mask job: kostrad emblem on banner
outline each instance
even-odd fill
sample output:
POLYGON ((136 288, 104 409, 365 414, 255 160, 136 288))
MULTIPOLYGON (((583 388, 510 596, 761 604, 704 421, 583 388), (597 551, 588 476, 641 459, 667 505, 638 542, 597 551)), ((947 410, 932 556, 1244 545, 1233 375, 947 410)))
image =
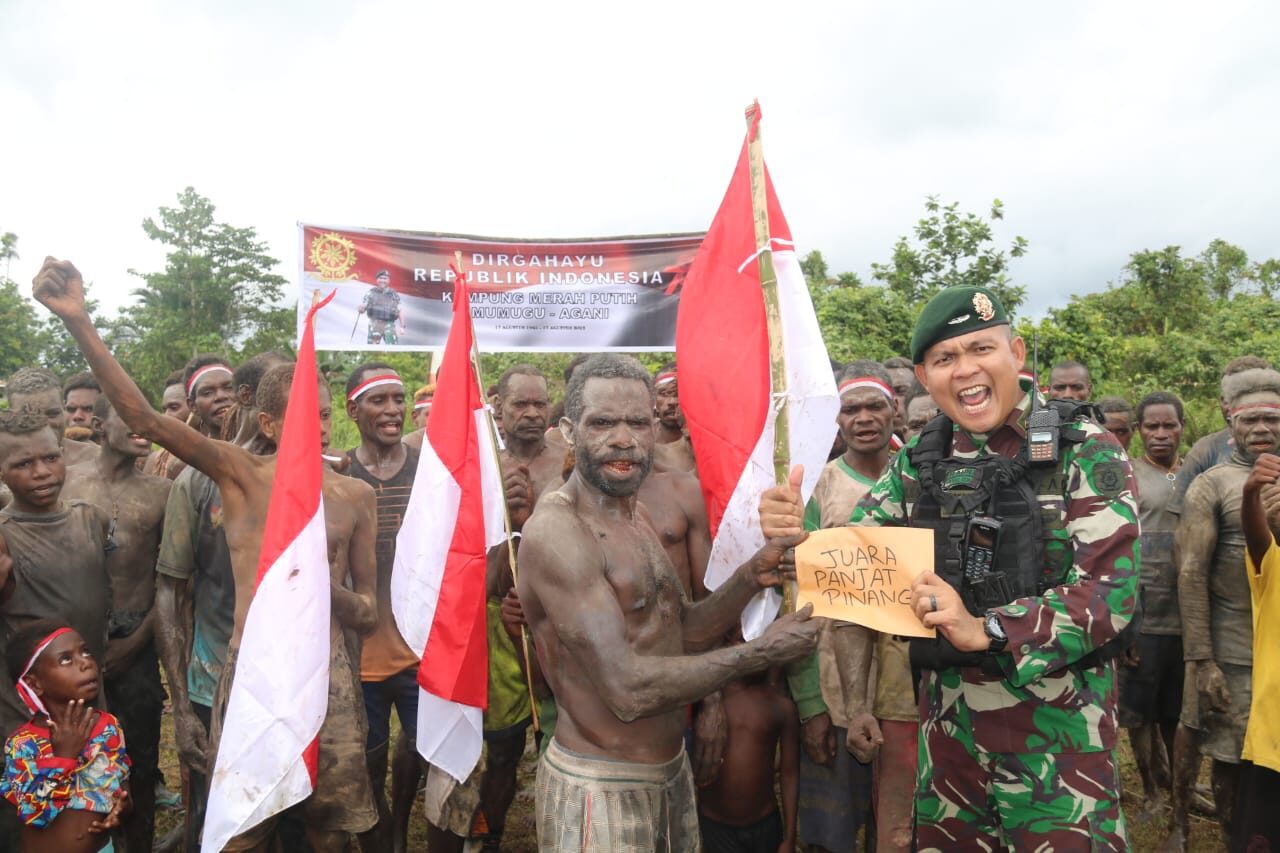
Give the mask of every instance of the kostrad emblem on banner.
POLYGON ((299 306, 305 310, 314 290, 338 290, 332 305, 316 319, 316 347, 329 350, 374 349, 417 351, 443 348, 452 310, 455 251, 460 253, 471 284, 471 311, 478 341, 488 351, 668 351, 674 349, 675 320, 683 278, 702 240, 701 233, 570 240, 533 241, 402 231, 385 231, 300 224, 299 306))

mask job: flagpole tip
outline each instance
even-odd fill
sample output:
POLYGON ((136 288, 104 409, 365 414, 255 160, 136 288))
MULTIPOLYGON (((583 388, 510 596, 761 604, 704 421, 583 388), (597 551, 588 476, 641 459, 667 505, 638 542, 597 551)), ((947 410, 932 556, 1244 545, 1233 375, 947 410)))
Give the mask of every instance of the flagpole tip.
POLYGON ((755 142, 759 131, 759 123, 762 116, 761 107, 757 98, 745 109, 745 115, 748 127, 748 142, 755 142))

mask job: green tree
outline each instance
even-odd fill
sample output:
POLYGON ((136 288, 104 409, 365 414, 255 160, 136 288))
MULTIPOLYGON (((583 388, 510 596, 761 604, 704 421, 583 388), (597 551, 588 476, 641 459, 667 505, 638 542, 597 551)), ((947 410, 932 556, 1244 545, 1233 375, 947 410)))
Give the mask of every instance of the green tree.
POLYGON ((17 235, 12 232, 5 232, 0 237, 0 259, 4 264, 4 274, 0 276, 0 379, 6 378, 20 367, 40 364, 40 354, 44 340, 44 335, 36 316, 33 303, 25 297, 18 285, 8 275, 10 262, 19 257, 17 251, 17 235))
MULTIPOLYGON (((41 349, 39 358, 40 364, 61 377, 88 370, 88 365, 74 340, 67 331, 61 320, 36 302, 36 310, 44 316, 41 325, 41 349)), ((115 336, 112 323, 103 319, 99 313, 99 302, 89 295, 93 285, 85 282, 86 305, 90 318, 103 336, 108 346, 114 348, 115 336)))
POLYGON ((908 303, 921 305, 942 288, 959 285, 975 285, 988 287, 996 293, 1007 311, 1013 314, 1025 298, 1027 288, 1012 283, 1008 273, 1010 259, 1023 257, 1029 244, 1017 235, 1007 250, 995 247, 992 224, 1004 218, 1003 204, 999 199, 993 201, 987 217, 960 211, 958 201, 945 205, 935 196, 928 196, 925 205, 926 214, 914 227, 914 241, 904 235, 895 243, 889 263, 872 263, 872 277, 903 298, 908 303))
POLYGON ((294 311, 281 305, 286 280, 272 271, 278 265, 252 227, 237 227, 216 221, 214 204, 189 187, 179 194, 177 207, 160 207, 158 217, 144 219, 143 230, 150 238, 169 247, 164 271, 148 273, 129 272, 142 278, 145 284, 133 291, 137 304, 124 310, 112 326, 118 356, 143 388, 158 388, 164 377, 199 352, 214 352, 233 357, 286 346, 294 335, 294 311))
POLYGON ((889 262, 871 264, 873 283, 866 284, 854 273, 833 274, 819 251, 810 252, 801 262, 830 357, 843 362, 858 358, 882 359, 909 353, 911 332, 919 312, 930 297, 945 287, 956 285, 984 285, 995 291, 1011 314, 1025 299, 1025 287, 1010 282, 1009 260, 1025 255, 1028 243, 1018 236, 1006 250, 995 246, 991 223, 1004 217, 1002 202, 994 200, 987 218, 960 211, 958 203, 944 204, 933 195, 926 200, 925 215, 913 228, 913 237, 902 236, 895 244, 889 262))
POLYGON ((1184 256, 1179 246, 1134 252, 1117 280, 1104 291, 1072 297, 1067 305, 1050 310, 1040 323, 1020 323, 1019 332, 1029 340, 1034 333, 1039 339, 1041 379, 1049 365, 1066 357, 1084 362, 1094 378, 1095 396, 1117 394, 1135 402, 1152 390, 1167 390, 1182 396, 1188 412, 1187 442, 1222 426, 1217 404, 1221 369, 1234 356, 1253 353, 1280 365, 1280 341, 1274 331, 1280 327, 1280 303, 1273 297, 1278 261, 1251 262, 1243 250, 1223 240, 1215 240, 1199 256, 1184 256))

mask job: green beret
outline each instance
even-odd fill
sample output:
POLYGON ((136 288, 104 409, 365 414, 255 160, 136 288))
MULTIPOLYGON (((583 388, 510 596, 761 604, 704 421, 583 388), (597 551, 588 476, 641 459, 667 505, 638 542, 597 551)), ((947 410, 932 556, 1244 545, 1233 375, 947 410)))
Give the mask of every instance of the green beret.
POLYGON ((990 327, 1009 324, 1008 316, 996 295, 987 288, 975 286, 952 286, 942 290, 927 303, 916 323, 911 340, 912 363, 921 364, 928 349, 938 342, 990 327))

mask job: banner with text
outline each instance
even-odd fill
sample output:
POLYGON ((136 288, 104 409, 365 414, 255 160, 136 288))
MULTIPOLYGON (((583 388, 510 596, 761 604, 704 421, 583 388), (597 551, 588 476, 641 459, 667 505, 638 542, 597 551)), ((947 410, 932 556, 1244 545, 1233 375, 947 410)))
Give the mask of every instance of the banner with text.
POLYGON ((478 344, 485 351, 674 351, 674 330, 681 282, 701 243, 702 233, 575 240, 532 241, 417 232, 325 227, 300 223, 299 328, 314 291, 338 290, 334 302, 317 317, 315 335, 317 349, 342 350, 364 349, 417 351, 443 348, 451 320, 455 251, 462 251, 463 270, 471 280, 471 308, 478 344))

